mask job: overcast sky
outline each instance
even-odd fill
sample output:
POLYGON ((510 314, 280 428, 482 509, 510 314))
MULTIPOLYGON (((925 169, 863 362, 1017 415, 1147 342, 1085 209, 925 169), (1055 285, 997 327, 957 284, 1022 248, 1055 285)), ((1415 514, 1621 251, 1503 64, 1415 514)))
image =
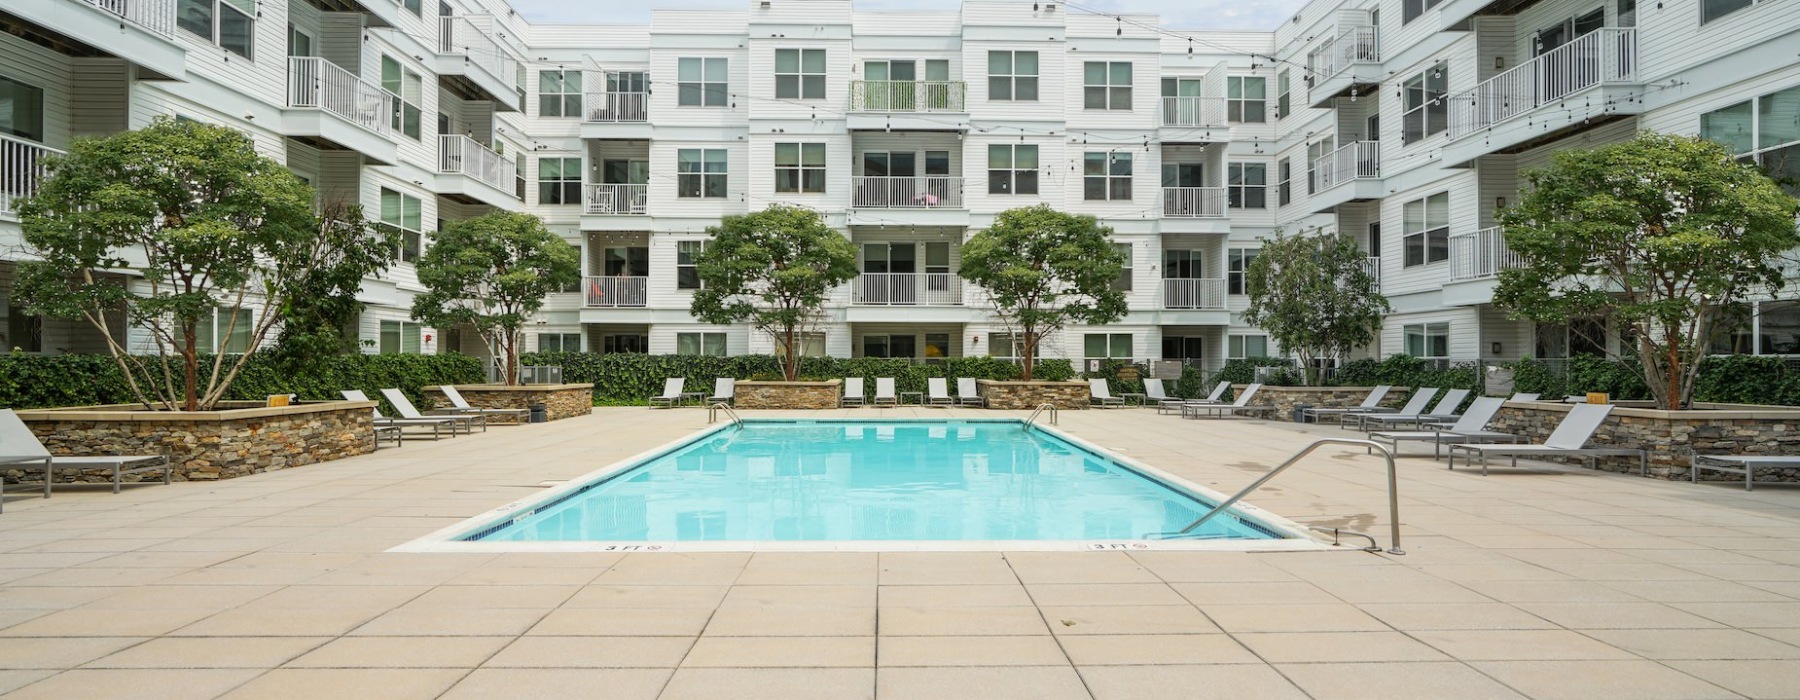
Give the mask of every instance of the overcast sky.
MULTIPOLYGON (((1271 30, 1300 7, 1304 0, 1082 0, 1078 4, 1098 10, 1159 14, 1166 27, 1177 29, 1240 29, 1271 30)), ((510 0, 512 6, 532 22, 551 23, 648 24, 652 9, 748 9, 749 0, 510 0)), ((858 10, 956 10, 960 5, 960 0, 854 0, 858 10)))

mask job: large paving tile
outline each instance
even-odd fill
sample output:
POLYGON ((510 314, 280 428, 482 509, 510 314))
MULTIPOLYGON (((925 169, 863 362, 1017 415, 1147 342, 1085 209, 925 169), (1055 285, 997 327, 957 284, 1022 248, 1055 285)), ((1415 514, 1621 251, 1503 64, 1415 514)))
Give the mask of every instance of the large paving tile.
POLYGON ((292 698, 298 700, 326 697, 354 697, 360 700, 407 700, 436 698, 468 673, 460 669, 275 669, 223 695, 221 700, 278 699, 292 698))
POLYGON ((1456 698, 1460 700, 1516 700, 1525 697, 1464 664, 1450 662, 1411 662, 1407 663, 1349 663, 1277 664, 1276 669, 1314 698, 1330 698, 1334 700, 1390 700, 1396 698, 1456 698))
POLYGON ((461 610, 451 614, 440 608, 425 608, 405 606, 383 613, 346 633, 355 636, 452 636, 459 635, 482 636, 516 636, 529 630, 551 611, 544 609, 506 608, 461 610))
POLYGON ((883 636, 1009 636, 1050 634, 1038 609, 1029 607, 996 607, 992 608, 881 608, 879 633, 883 636))
POLYGON ((1227 632, 1314 632, 1385 631, 1389 628, 1379 620, 1351 605, 1341 604, 1257 605, 1206 605, 1201 609, 1219 626, 1227 632))
POLYGON ((899 552, 879 554, 879 583, 884 586, 899 585, 1017 584, 1021 581, 999 552, 899 552))
POLYGON ((707 636, 869 636, 876 633, 876 613, 874 607, 829 607, 825 608, 767 608, 720 610, 714 613, 704 631, 707 636))
POLYGON ((931 608, 1029 606, 1035 604, 1026 588, 1016 582, 1011 584, 997 585, 902 585, 880 586, 878 596, 878 604, 882 607, 927 607, 931 608))
POLYGON ((879 573, 878 554, 872 553, 791 553, 766 552, 754 554, 736 581, 736 585, 872 585, 878 583, 879 573))
POLYGON ((333 609, 269 608, 246 606, 226 611, 171 632, 175 636, 335 636, 345 634, 379 615, 381 610, 355 608, 333 609))
POLYGON ((745 586, 733 586, 719 607, 720 611, 751 609, 858 607, 874 607, 877 602, 877 588, 873 585, 774 585, 745 586))
POLYGON ((1434 630, 1412 632, 1416 639, 1461 660, 1577 660, 1636 659, 1633 654, 1587 636, 1567 630, 1434 630))
POLYGON ((1062 638, 1061 643, 1070 661, 1077 666, 1262 663, 1258 658, 1232 637, 1220 634, 1197 634, 1193 635, 1085 635, 1062 638))
POLYGON ((165 637, 151 640, 88 663, 88 668, 142 668, 146 669, 225 668, 242 668, 265 669, 276 667, 330 641, 328 637, 165 637))
MULTIPOLYGON (((1583 634, 1626 651, 1648 658, 1662 660, 1725 660, 1800 659, 1800 646, 1775 640, 1763 635, 1736 629, 1635 629, 1631 630, 1582 630, 1583 634)), ((1800 640, 1799 633, 1794 638, 1800 640)))
POLYGON ((64 672, 24 686, 7 694, 8 700, 68 700, 76 698, 106 698, 110 700, 184 700, 215 697, 258 676, 263 671, 239 669, 78 669, 64 672))
POLYGON ((875 637, 720 637, 708 636, 698 639, 680 663, 682 667, 802 668, 842 667, 866 668, 875 666, 875 637))
POLYGON ((1315 633, 1240 633, 1233 636, 1268 663, 1299 663, 1427 661, 1450 660, 1445 654, 1419 641, 1412 636, 1397 632, 1319 632, 1315 633))
POLYGON ((483 666, 491 668, 671 668, 677 666, 693 644, 694 639, 683 637, 564 637, 529 636, 516 639, 486 660, 483 666))
POLYGON ((1724 626, 1710 619, 1663 604, 1647 603, 1520 603, 1517 607, 1564 627, 1578 629, 1718 628, 1724 626))
POLYGON ((1584 661, 1478 661, 1470 663, 1483 672, 1532 697, 1544 700, 1589 700, 1602 697, 1626 697, 1647 700, 1706 700, 1738 697, 1735 693, 1653 661, 1641 660, 1588 660, 1584 661))
POLYGON ((1243 700, 1250 697, 1259 700, 1302 700, 1309 697, 1271 667, 1263 665, 1215 665, 1201 666, 1164 665, 1160 666, 1113 666, 1083 667, 1078 670, 1095 700, 1243 700))
POLYGON ((1158 576, 1123 552, 1008 552, 1005 557, 1019 580, 1028 584, 1107 584, 1162 583, 1158 576))
POLYGON ((1722 660, 1686 660, 1668 662, 1676 669, 1736 693, 1760 700, 1783 700, 1796 697, 1796 689, 1800 689, 1800 663, 1787 660, 1744 659, 1722 660))
POLYGON ((705 668, 679 668, 669 681, 658 700, 737 700, 743 698, 781 698, 785 700, 847 700, 870 699, 875 697, 875 669, 705 668))
POLYGON ((1199 634, 1220 632, 1220 627, 1192 606, 1086 606, 1060 607, 1043 606, 1041 610, 1053 633, 1061 636, 1097 634, 1199 634))
POLYGON ((358 636, 337 639, 287 663, 287 667, 302 668, 475 668, 514 640, 509 637, 392 637, 358 636))
POLYGON ((713 610, 697 608, 665 608, 643 609, 615 608, 562 608, 545 615, 526 633, 532 635, 570 636, 699 636, 713 616, 713 610))
POLYGON ((1220 604, 1320 604, 1339 603, 1344 601, 1312 583, 1298 581, 1263 582, 1173 583, 1172 587, 1189 601, 1197 605, 1220 604))
POLYGON ((1537 629, 1550 628, 1554 625, 1511 604, 1491 603, 1453 604, 1439 603, 1398 604, 1364 604, 1361 609, 1397 629, 1406 630, 1487 629, 1537 629))
POLYGON ((1066 666, 1070 662, 1055 637, 1041 636, 977 636, 963 637, 941 636, 916 637, 886 636, 880 638, 878 665, 882 667, 933 666, 1066 666))
POLYGON ((673 669, 555 669, 481 668, 470 673, 440 697, 444 700, 488 700, 494 698, 506 698, 520 700, 565 700, 591 696, 599 689, 604 689, 607 700, 655 700, 662 691, 672 673, 673 669))
POLYGON ((1028 584, 1027 589, 1033 601, 1040 606, 1120 606, 1137 605, 1178 606, 1187 604, 1187 600, 1167 584, 1157 583, 1072 584, 1028 584))
POLYGON ((14 638, 0 638, 0 668, 11 670, 43 669, 66 670, 144 642, 145 637, 18 637, 14 638))
POLYGON ((0 631, 0 637, 104 637, 153 636, 166 634, 213 614, 210 610, 179 609, 141 610, 123 614, 118 610, 77 608, 35 616, 0 631))
POLYGON ((710 610, 718 606, 730 589, 726 585, 694 585, 591 585, 581 589, 561 604, 566 608, 704 608, 710 610))
POLYGON ((950 697, 976 697, 993 700, 1085 700, 1091 697, 1082 680, 1072 667, 959 667, 937 668, 882 668, 877 671, 877 694, 885 700, 939 700, 950 697))

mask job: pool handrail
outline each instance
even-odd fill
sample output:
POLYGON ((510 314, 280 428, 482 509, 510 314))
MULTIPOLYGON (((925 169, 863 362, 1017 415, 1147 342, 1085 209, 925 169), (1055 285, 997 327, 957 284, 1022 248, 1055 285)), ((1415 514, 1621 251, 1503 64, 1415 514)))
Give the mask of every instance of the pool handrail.
POLYGON ((1051 403, 1046 402, 1037 406, 1022 425, 1022 430, 1028 431, 1032 427, 1035 420, 1045 409, 1049 409, 1050 425, 1059 425, 1058 411, 1058 407, 1051 403))
POLYGON ((1401 545, 1399 511, 1397 495, 1397 473, 1393 453, 1385 446, 1369 440, 1344 438, 1322 438, 1313 442, 1176 533, 1178 535, 1186 535, 1229 508, 1282 472, 1324 445, 1362 446, 1382 452, 1387 465, 1391 545, 1387 552, 1396 555, 1404 555, 1401 545))
POLYGON ((741 418, 735 412, 731 406, 724 402, 714 402, 708 409, 708 424, 716 423, 716 416, 718 411, 723 410, 731 419, 733 425, 741 426, 742 422, 741 418))

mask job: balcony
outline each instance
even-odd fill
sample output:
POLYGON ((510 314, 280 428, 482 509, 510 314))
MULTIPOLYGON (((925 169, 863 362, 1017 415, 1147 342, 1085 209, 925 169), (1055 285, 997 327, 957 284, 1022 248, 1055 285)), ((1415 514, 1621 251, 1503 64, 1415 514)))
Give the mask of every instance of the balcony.
POLYGON ((959 113, 966 112, 965 100, 966 84, 962 81, 872 81, 856 80, 851 82, 850 99, 850 112, 912 113, 917 112, 959 113))
POLYGON ((587 184, 584 214, 593 215, 642 215, 647 213, 647 184, 587 184))
POLYGON ((24 37, 71 56, 110 55, 140 67, 143 79, 186 80, 185 50, 175 38, 177 0, 25 0, 5 3, 5 11, 0 17, 0 31, 24 37))
POLYGON ((853 284, 853 303, 863 305, 940 306, 962 306, 962 283, 957 275, 949 273, 865 273, 858 276, 853 284))
POLYGON ((515 211, 522 205, 515 195, 516 165, 514 161, 505 157, 467 136, 448 134, 440 136, 440 154, 439 173, 459 177, 439 178, 439 193, 456 199, 485 204, 515 211))
POLYGON ((584 279, 584 306, 590 308, 640 308, 647 307, 648 276, 589 276, 584 279))
POLYGON ((64 154, 64 151, 0 133, 0 220, 18 220, 18 214, 14 208, 14 201, 37 194, 39 186, 47 172, 44 162, 46 156, 64 154))
POLYGON ((1223 141, 1227 138, 1230 125, 1226 117, 1226 101, 1223 97, 1166 96, 1161 98, 1160 124, 1164 127, 1203 128, 1218 129, 1222 130, 1216 140, 1223 141))
POLYGON ((852 207, 884 209, 963 209, 963 178, 944 176, 896 177, 857 176, 852 178, 852 207))
POLYGON ((1351 25, 1342 29, 1308 54, 1306 64, 1312 68, 1314 83, 1308 94, 1313 107, 1328 108, 1332 99, 1360 86, 1379 84, 1383 76, 1381 69, 1376 27, 1369 25, 1351 25))
POLYGON ((584 93, 583 102, 581 134, 583 138, 596 139, 647 140, 655 135, 648 121, 649 94, 645 92, 598 91, 584 93))
POLYGON ((1453 236, 1448 239, 1451 269, 1450 282, 1464 282, 1496 278, 1499 271, 1524 266, 1524 259, 1510 250, 1506 244, 1501 226, 1479 229, 1471 234, 1453 236))
POLYGON ((1380 141, 1358 141, 1346 144, 1312 163, 1313 193, 1308 202, 1314 211, 1321 212, 1334 210, 1336 206, 1351 201, 1377 199, 1383 195, 1380 171, 1380 141))
POLYGON ((1226 310, 1226 289, 1225 280, 1221 278, 1166 278, 1162 280, 1163 296, 1163 308, 1171 310, 1226 310))
POLYGON ((1381 272, 1381 259, 1378 257, 1366 257, 1363 262, 1364 271, 1374 279, 1375 283, 1375 290, 1379 292, 1380 288, 1381 272))
POLYGON ((1162 216, 1172 218, 1225 218, 1227 214, 1227 192, 1225 187, 1164 187, 1162 216))
POLYGON ((357 151, 380 165, 392 165, 397 161, 395 144, 391 136, 392 94, 321 57, 289 57, 287 108, 283 113, 283 133, 328 149, 357 151))
POLYGON ((1460 165, 1488 153, 1512 153, 1597 125, 1631 116, 1642 110, 1642 100, 1636 99, 1637 77, 1637 36, 1634 28, 1603 28, 1584 35, 1487 80, 1468 91, 1449 97, 1447 133, 1450 143, 1443 148, 1445 165, 1460 165))
POLYGON ((492 37, 465 17, 459 16, 440 16, 441 28, 436 67, 441 77, 446 78, 447 87, 468 99, 492 101, 501 111, 518 111, 522 109, 520 94, 515 83, 518 63, 492 37))

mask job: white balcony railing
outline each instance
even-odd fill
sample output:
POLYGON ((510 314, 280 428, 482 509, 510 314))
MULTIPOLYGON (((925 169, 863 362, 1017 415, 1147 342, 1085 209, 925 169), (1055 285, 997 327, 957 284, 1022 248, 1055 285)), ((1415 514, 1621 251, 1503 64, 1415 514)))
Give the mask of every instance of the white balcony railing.
POLYGON ((1226 101, 1223 97, 1167 96, 1161 98, 1161 126, 1196 127, 1228 127, 1226 117, 1226 101))
POLYGON ((868 305, 898 305, 957 306, 963 303, 961 281, 955 273, 863 273, 857 277, 853 285, 853 303, 868 305))
POLYGON ((465 135, 447 134, 440 136, 440 172, 464 174, 501 190, 511 192, 514 183, 516 165, 513 160, 507 158, 465 135))
POLYGON ((380 86, 363 80, 354 74, 322 58, 316 57, 290 57, 288 106, 292 107, 321 109, 382 135, 389 134, 392 115, 392 95, 380 86))
POLYGON ((1226 287, 1224 278, 1164 278, 1163 282, 1163 309, 1222 310, 1226 308, 1226 287))
POLYGON ((117 16, 163 37, 173 38, 176 25, 176 0, 83 0, 89 4, 117 16))
POLYGON ((1455 139, 1520 116, 1580 91, 1605 83, 1633 81, 1636 75, 1637 41, 1635 28, 1609 28, 1593 31, 1478 84, 1474 89, 1448 97, 1448 138, 1455 139))
POLYGON ((18 219, 14 204, 17 199, 37 195, 40 184, 46 175, 45 158, 51 155, 62 155, 64 151, 0 133, 0 219, 18 219))
POLYGON ((462 16, 445 16, 441 19, 440 53, 464 56, 471 63, 481 68, 502 82, 509 90, 513 89, 517 73, 517 62, 487 33, 462 16))
POLYGON ((1178 218, 1222 218, 1226 216, 1227 208, 1227 193, 1225 187, 1163 187, 1163 216, 1178 218))
POLYGON ((1307 62, 1321 78, 1328 79, 1358 63, 1380 63, 1376 27, 1367 25, 1355 25, 1344 28, 1308 54, 1307 62))
POLYGON ((1457 282, 1494 278, 1501 270, 1524 266, 1524 259, 1509 249, 1505 242, 1503 231, 1499 226, 1477 230, 1471 234, 1453 236, 1448 239, 1451 268, 1450 281, 1457 282))
POLYGON ((647 184, 593 184, 586 185, 585 214, 644 214, 647 210, 647 184))
POLYGON ((888 177, 857 176, 852 179, 852 206, 858 208, 908 208, 955 209, 963 207, 963 178, 946 176, 888 177))
POLYGON ((647 122, 648 93, 636 92, 586 92, 584 96, 584 121, 594 123, 647 122))
POLYGON ((585 306, 598 308, 647 307, 647 286, 648 278, 643 276, 589 276, 584 279, 584 288, 585 306))
POLYGON ((1366 257, 1363 262, 1364 271, 1375 280, 1375 289, 1379 292, 1381 277, 1380 257, 1366 257))
POLYGON ((851 82, 851 111, 882 112, 966 112, 965 100, 966 84, 962 81, 872 81, 856 80, 851 82))
POLYGON ((1380 141, 1358 141, 1346 144, 1315 161, 1313 171, 1317 191, 1322 192, 1341 183, 1357 179, 1371 179, 1380 177, 1380 141))

